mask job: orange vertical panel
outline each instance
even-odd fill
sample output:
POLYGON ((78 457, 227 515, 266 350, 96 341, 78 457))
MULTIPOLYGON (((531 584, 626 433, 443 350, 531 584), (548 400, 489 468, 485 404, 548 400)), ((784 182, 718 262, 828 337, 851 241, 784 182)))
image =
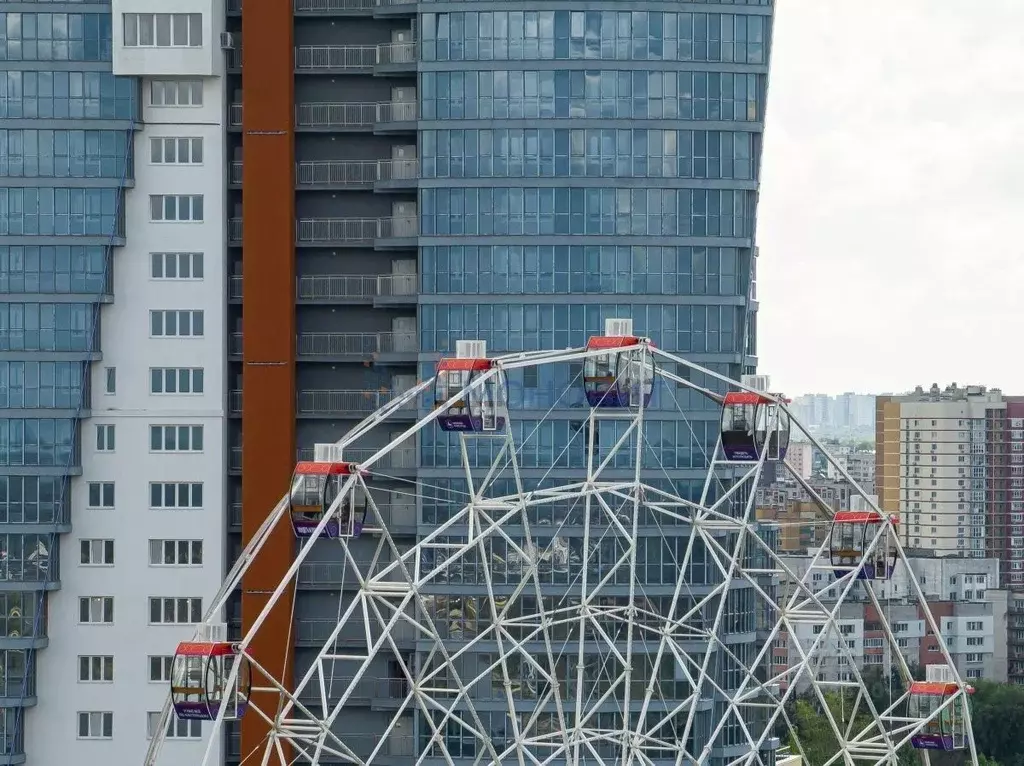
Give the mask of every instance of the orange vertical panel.
MULTIPOLYGON (((243 71, 243 392, 242 537, 247 542, 287 489, 296 459, 295 410, 295 257, 293 25, 292 0, 246 0, 242 17, 243 71)), ((295 543, 288 524, 279 525, 243 579, 242 612, 243 630, 248 630, 294 560, 295 543)), ((292 682, 291 622, 294 592, 290 587, 267 618, 249 649, 255 659, 289 688, 292 682)), ((241 753, 243 757, 263 746, 269 725, 251 712, 241 723, 241 753)), ((253 703, 271 714, 277 709, 277 694, 254 695, 253 703)))

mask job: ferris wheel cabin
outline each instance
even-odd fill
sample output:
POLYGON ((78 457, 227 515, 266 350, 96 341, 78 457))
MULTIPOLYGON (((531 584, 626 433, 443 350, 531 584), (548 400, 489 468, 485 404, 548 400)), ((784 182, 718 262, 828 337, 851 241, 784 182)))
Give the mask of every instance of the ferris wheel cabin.
MULTIPOLYGON (((298 462, 293 476, 289 496, 289 511, 295 537, 304 538, 312 536, 323 518, 330 510, 349 478, 359 470, 353 463, 329 460, 334 445, 315 446, 317 460, 298 462)), ((353 485, 321 532, 319 537, 331 539, 359 537, 363 529, 368 508, 368 496, 361 486, 353 485)))
POLYGON ((447 431, 488 433, 503 430, 508 416, 504 396, 501 373, 494 374, 471 389, 467 390, 474 381, 494 367, 494 362, 486 357, 486 341, 461 341, 456 342, 456 358, 442 358, 438 363, 435 383, 434 408, 439 409, 456 396, 462 395, 438 415, 437 422, 442 430, 447 431))
POLYGON ((176 717, 180 720, 214 720, 224 706, 223 720, 236 720, 242 717, 248 707, 252 684, 250 662, 238 651, 238 645, 230 642, 210 642, 196 641, 179 643, 173 658, 171 668, 171 692, 172 704, 176 717), (229 686, 228 681, 235 663, 240 664, 235 680, 229 686))
POLYGON ((604 350, 608 353, 589 355, 584 362, 583 379, 585 392, 589 406, 596 408, 633 408, 650 405, 655 381, 655 367, 653 356, 642 345, 650 345, 649 341, 633 334, 631 319, 606 319, 605 336, 590 337, 586 347, 588 351, 604 350), (629 347, 628 351, 614 351, 629 347))
POLYGON ((829 541, 831 565, 837 578, 856 570, 856 579, 871 580, 889 580, 893 575, 897 561, 895 530, 896 519, 873 510, 869 511, 840 511, 834 515, 829 541), (869 555, 867 551, 881 530, 882 536, 869 555))
MULTIPOLYGON (((789 446, 791 425, 788 414, 772 398, 763 394, 742 391, 726 393, 723 404, 721 426, 721 441, 726 460, 740 462, 759 461, 764 454, 769 461, 779 461, 785 458, 789 446)), ((767 384, 767 376, 748 376, 762 378, 767 384)), ((748 385, 747 376, 744 376, 744 385, 748 385)), ((780 395, 772 395, 780 399, 780 395)))
POLYGON ((926 670, 928 680, 912 682, 910 690, 910 717, 927 721, 923 728, 911 738, 912 747, 916 749, 953 751, 967 748, 970 697, 974 692, 974 688, 968 685, 962 686, 953 680, 950 668, 944 665, 929 665, 926 670), (967 696, 958 693, 962 689, 967 696), (951 703, 945 704, 955 696, 951 703))

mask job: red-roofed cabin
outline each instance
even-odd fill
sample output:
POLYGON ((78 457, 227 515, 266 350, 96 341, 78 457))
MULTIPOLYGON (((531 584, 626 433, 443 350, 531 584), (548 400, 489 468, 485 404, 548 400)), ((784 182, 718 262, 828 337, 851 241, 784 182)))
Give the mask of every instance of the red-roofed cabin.
POLYGON ((834 516, 829 540, 831 565, 837 578, 856 570, 856 579, 873 580, 889 580, 893 575, 897 560, 897 551, 895 535, 896 518, 887 516, 875 510, 862 511, 839 511, 834 516), (879 539, 869 554, 868 549, 875 541, 879 539))

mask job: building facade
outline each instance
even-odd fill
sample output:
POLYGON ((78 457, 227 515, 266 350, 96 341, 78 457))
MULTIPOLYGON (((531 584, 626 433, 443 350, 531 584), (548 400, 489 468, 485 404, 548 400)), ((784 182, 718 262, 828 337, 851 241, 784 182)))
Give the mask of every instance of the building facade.
POLYGON ((1002 563, 1003 582, 1011 587, 1024 587, 1024 397, 1005 396, 1000 390, 976 386, 959 387, 954 384, 941 390, 936 386, 896 397, 879 397, 877 415, 876 489, 885 511, 900 514, 903 545, 943 555, 998 558, 1002 563))
MULTIPOLYGON (((219 42, 225 15, 211 3, 176 4, 174 14, 150 2, 73 2, 0 4, 0 126, 0 401, 0 497, 4 575, 0 593, 2 669, 0 747, 2 763, 55 763, 73 756, 116 764, 139 763, 165 697, 169 657, 178 641, 191 635, 224 572, 225 306, 223 60, 219 42)), ((176 723, 169 746, 188 761, 201 756, 203 729, 198 723, 176 723)))
MULTIPOLYGON (((229 426, 229 481, 238 546, 252 534, 285 488, 297 457, 310 454, 313 444, 335 441, 359 419, 426 374, 459 338, 484 340, 490 353, 581 345, 611 317, 632 318, 635 331, 732 378, 755 371, 754 233, 773 8, 770 0, 743 2, 582 6, 575 0, 533 3, 300 0, 284 3, 228 3, 229 91, 229 383, 234 416, 229 426)), ((431 428, 389 455, 374 490, 400 548, 447 516, 460 480, 456 442, 431 428), (410 502, 409 480, 433 485, 432 501, 410 502)), ((530 433, 553 408, 521 460, 526 481, 535 481, 560 460, 575 473, 582 465, 582 397, 558 399, 579 370, 548 367, 509 376, 517 439, 530 433)), ((308 669, 313 645, 329 634, 346 581, 333 549, 323 548, 301 572, 294 602, 294 648, 288 642, 293 603, 281 602, 251 650, 274 667, 291 654, 296 674, 308 669)), ((660 391, 648 423, 648 439, 686 449, 663 449, 672 483, 687 495, 698 491, 704 455, 716 442, 719 412, 687 391, 660 391)), ((292 561, 294 540, 283 530, 248 575, 230 617, 236 631, 251 622, 292 561)), ((374 745, 375 713, 369 708, 347 719, 346 740, 356 749, 374 745)), ((253 750, 266 731, 251 715, 228 738, 228 758, 253 750)), ((349 460, 401 433, 393 429, 345 453, 349 460)), ((739 726, 729 728, 711 763, 729 757, 739 726)), ((746 624, 733 640, 754 652, 755 644, 746 624)), ((390 658, 380 656, 379 678, 398 675, 390 658)), ((484 723, 497 738, 505 725, 504 714, 484 723)), ((600 440, 615 443, 614 424, 603 424, 600 440)), ((697 724, 706 732, 715 711, 711 705, 697 724)), ((396 430, 411 424, 415 408, 396 420, 396 430)), ((483 446, 469 457, 479 465, 487 459, 483 446)))
MULTIPOLYGON (((1006 682, 1011 668, 1007 620, 1012 611, 1012 593, 999 588, 1000 562, 996 559, 912 557, 909 563, 962 678, 1006 682)), ((827 647, 842 640, 850 651, 860 671, 877 667, 885 676, 893 671, 893 654, 882 627, 883 620, 892 628, 898 648, 909 666, 922 668, 941 660, 938 644, 917 598, 913 595, 906 570, 900 565, 890 581, 872 583, 882 609, 880 613, 862 592, 863 584, 857 586, 840 608, 839 621, 840 635, 826 636, 827 647)), ((815 625, 797 625, 797 641, 792 643, 788 634, 780 635, 772 649, 777 673, 800 660, 796 643, 806 650, 814 639, 815 625)), ((818 670, 819 680, 835 681, 852 680, 852 671, 837 650, 825 657, 818 670)), ((787 556, 784 562, 797 577, 804 578, 812 561, 812 556, 787 556)), ((810 586, 818 592, 834 579, 829 571, 821 570, 811 573, 810 586)), ((782 582, 783 591, 794 589, 793 583, 782 582)), ((823 604, 831 603, 828 590, 822 596, 823 604)), ((831 604, 839 594, 833 592, 831 604)))

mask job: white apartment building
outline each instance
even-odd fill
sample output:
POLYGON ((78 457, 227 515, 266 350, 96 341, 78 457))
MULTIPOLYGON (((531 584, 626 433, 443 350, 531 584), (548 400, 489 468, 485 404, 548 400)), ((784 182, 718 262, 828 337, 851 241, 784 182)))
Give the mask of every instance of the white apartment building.
MULTIPOLYGON (((999 559, 937 558, 920 556, 909 559, 910 567, 920 586, 962 677, 1006 681, 1008 672, 1008 636, 1007 631, 1008 591, 999 590, 1000 564, 999 559)), ((912 591, 906 567, 898 566, 891 581, 869 583, 878 596, 884 618, 894 633, 900 650, 908 664, 924 666, 937 660, 935 636, 920 610, 920 603, 912 591)), ((839 617, 840 635, 826 635, 827 647, 845 642, 860 670, 877 664, 887 674, 893 658, 880 621, 862 592, 865 584, 860 582, 842 606, 839 617)), ((836 653, 821 666, 820 675, 823 680, 850 680, 851 672, 836 653)), ((788 636, 781 636, 775 647, 775 665, 797 662, 798 655, 788 636)), ((810 567, 812 555, 783 557, 787 567, 802 579, 810 567)), ((811 587, 819 592, 834 580, 828 569, 817 569, 810 574, 811 587)), ((799 644, 807 648, 821 626, 797 625, 799 644)), ((827 589, 821 597, 827 604, 839 596, 837 589, 827 589)), ((794 586, 783 581, 782 591, 787 592, 794 586)))
MULTIPOLYGON (((40 653, 37 671, 38 704, 27 712, 25 753, 33 764, 58 764, 72 756, 78 763, 135 766, 142 762, 152 727, 168 693, 170 657, 179 641, 189 639, 223 579, 225 547, 226 335, 224 61, 220 38, 225 14, 222 2, 203 0, 113 0, 113 73, 140 79, 141 117, 134 134, 134 187, 127 190, 124 205, 126 246, 114 252, 113 302, 101 307, 99 335, 103 361, 92 364, 92 416, 81 425, 81 476, 72 479, 73 532, 63 538, 62 586, 48 597, 49 646, 40 653)), ((165 747, 185 764, 201 761, 209 724, 173 721, 165 747)))

